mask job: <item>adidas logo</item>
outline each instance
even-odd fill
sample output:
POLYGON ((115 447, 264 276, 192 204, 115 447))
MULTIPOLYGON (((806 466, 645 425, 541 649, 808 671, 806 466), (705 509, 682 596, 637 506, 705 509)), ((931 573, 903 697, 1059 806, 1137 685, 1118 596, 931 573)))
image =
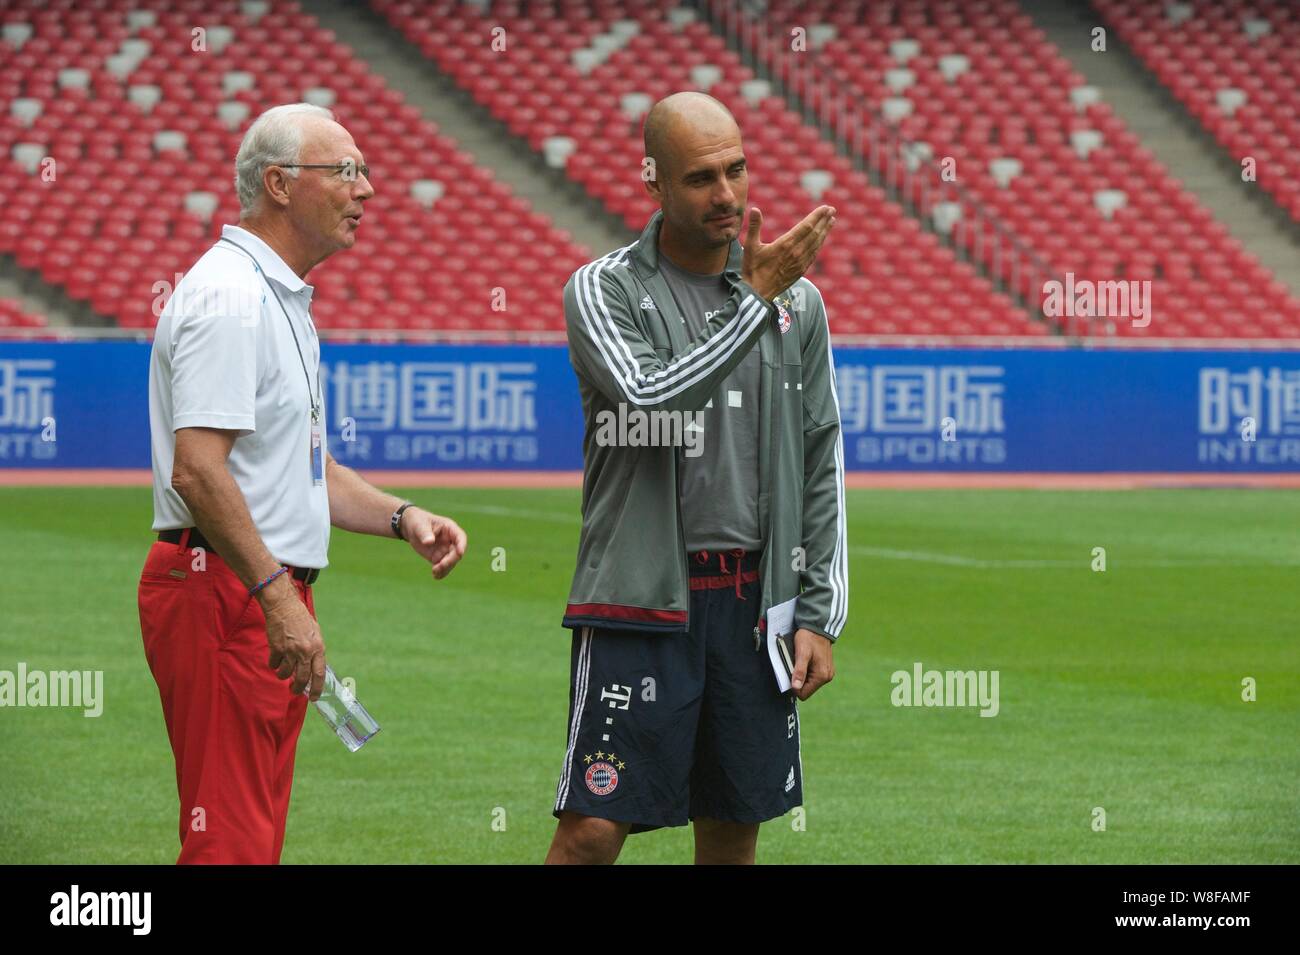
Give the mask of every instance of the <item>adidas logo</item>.
POLYGON ((791 766, 784 790, 787 794, 795 786, 795 778, 794 767, 791 766))
POLYGON ((640 301, 640 308, 643 310, 657 310, 655 305, 649 295, 647 295, 640 301))

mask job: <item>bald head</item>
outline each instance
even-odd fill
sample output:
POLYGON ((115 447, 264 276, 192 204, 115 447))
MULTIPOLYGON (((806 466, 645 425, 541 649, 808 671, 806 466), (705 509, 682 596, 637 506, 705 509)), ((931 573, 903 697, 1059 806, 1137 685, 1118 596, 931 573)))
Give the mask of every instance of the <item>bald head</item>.
POLYGON ((729 110, 715 98, 700 92, 679 92, 660 100, 649 112, 644 123, 644 146, 649 165, 641 175, 647 194, 660 206, 663 216, 659 245, 678 265, 705 273, 720 272, 731 242, 737 238, 746 205, 748 185, 747 168, 739 127, 729 110))
POLYGON ((647 114, 643 131, 645 156, 653 158, 656 171, 679 168, 676 163, 683 140, 698 138, 717 140, 734 138, 738 143, 740 138, 739 128, 731 112, 719 101, 706 93, 689 91, 672 94, 658 101, 647 114))

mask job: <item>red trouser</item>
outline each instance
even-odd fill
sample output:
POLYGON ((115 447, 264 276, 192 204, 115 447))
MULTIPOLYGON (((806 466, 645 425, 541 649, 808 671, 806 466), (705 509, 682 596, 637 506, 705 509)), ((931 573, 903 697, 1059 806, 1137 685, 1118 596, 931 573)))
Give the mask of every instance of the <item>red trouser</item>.
MULTIPOLYGON (((307 697, 290 693, 290 680, 280 680, 268 666, 269 652, 262 606, 220 558, 172 543, 153 543, 139 583, 138 601, 145 654, 158 687, 175 763, 180 806, 180 863, 278 864, 285 834, 296 745, 307 707, 307 697)), ((293 581, 314 618, 310 586, 293 581)))

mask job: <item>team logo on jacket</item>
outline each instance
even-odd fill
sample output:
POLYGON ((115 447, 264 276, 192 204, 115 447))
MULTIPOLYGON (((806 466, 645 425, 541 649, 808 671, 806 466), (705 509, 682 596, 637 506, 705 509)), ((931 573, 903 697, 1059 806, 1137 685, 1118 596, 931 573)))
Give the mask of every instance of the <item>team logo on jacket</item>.
POLYGON ((778 312, 778 323, 780 331, 783 335, 790 330, 792 323, 792 318, 787 308, 792 304, 791 300, 788 298, 783 301, 779 300, 775 302, 778 312))
POLYGON ((612 764, 603 760, 591 763, 586 769, 584 777, 588 789, 594 794, 600 796, 607 795, 615 790, 619 781, 619 773, 612 764))

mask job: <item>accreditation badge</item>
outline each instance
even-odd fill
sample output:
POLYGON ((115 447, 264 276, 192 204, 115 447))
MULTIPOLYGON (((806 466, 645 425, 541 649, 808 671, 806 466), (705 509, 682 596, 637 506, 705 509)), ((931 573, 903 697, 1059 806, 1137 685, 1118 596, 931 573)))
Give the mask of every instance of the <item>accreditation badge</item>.
POLYGON ((311 460, 312 480, 314 486, 321 486, 324 482, 323 447, 321 426, 319 422, 313 421, 311 425, 311 460))

